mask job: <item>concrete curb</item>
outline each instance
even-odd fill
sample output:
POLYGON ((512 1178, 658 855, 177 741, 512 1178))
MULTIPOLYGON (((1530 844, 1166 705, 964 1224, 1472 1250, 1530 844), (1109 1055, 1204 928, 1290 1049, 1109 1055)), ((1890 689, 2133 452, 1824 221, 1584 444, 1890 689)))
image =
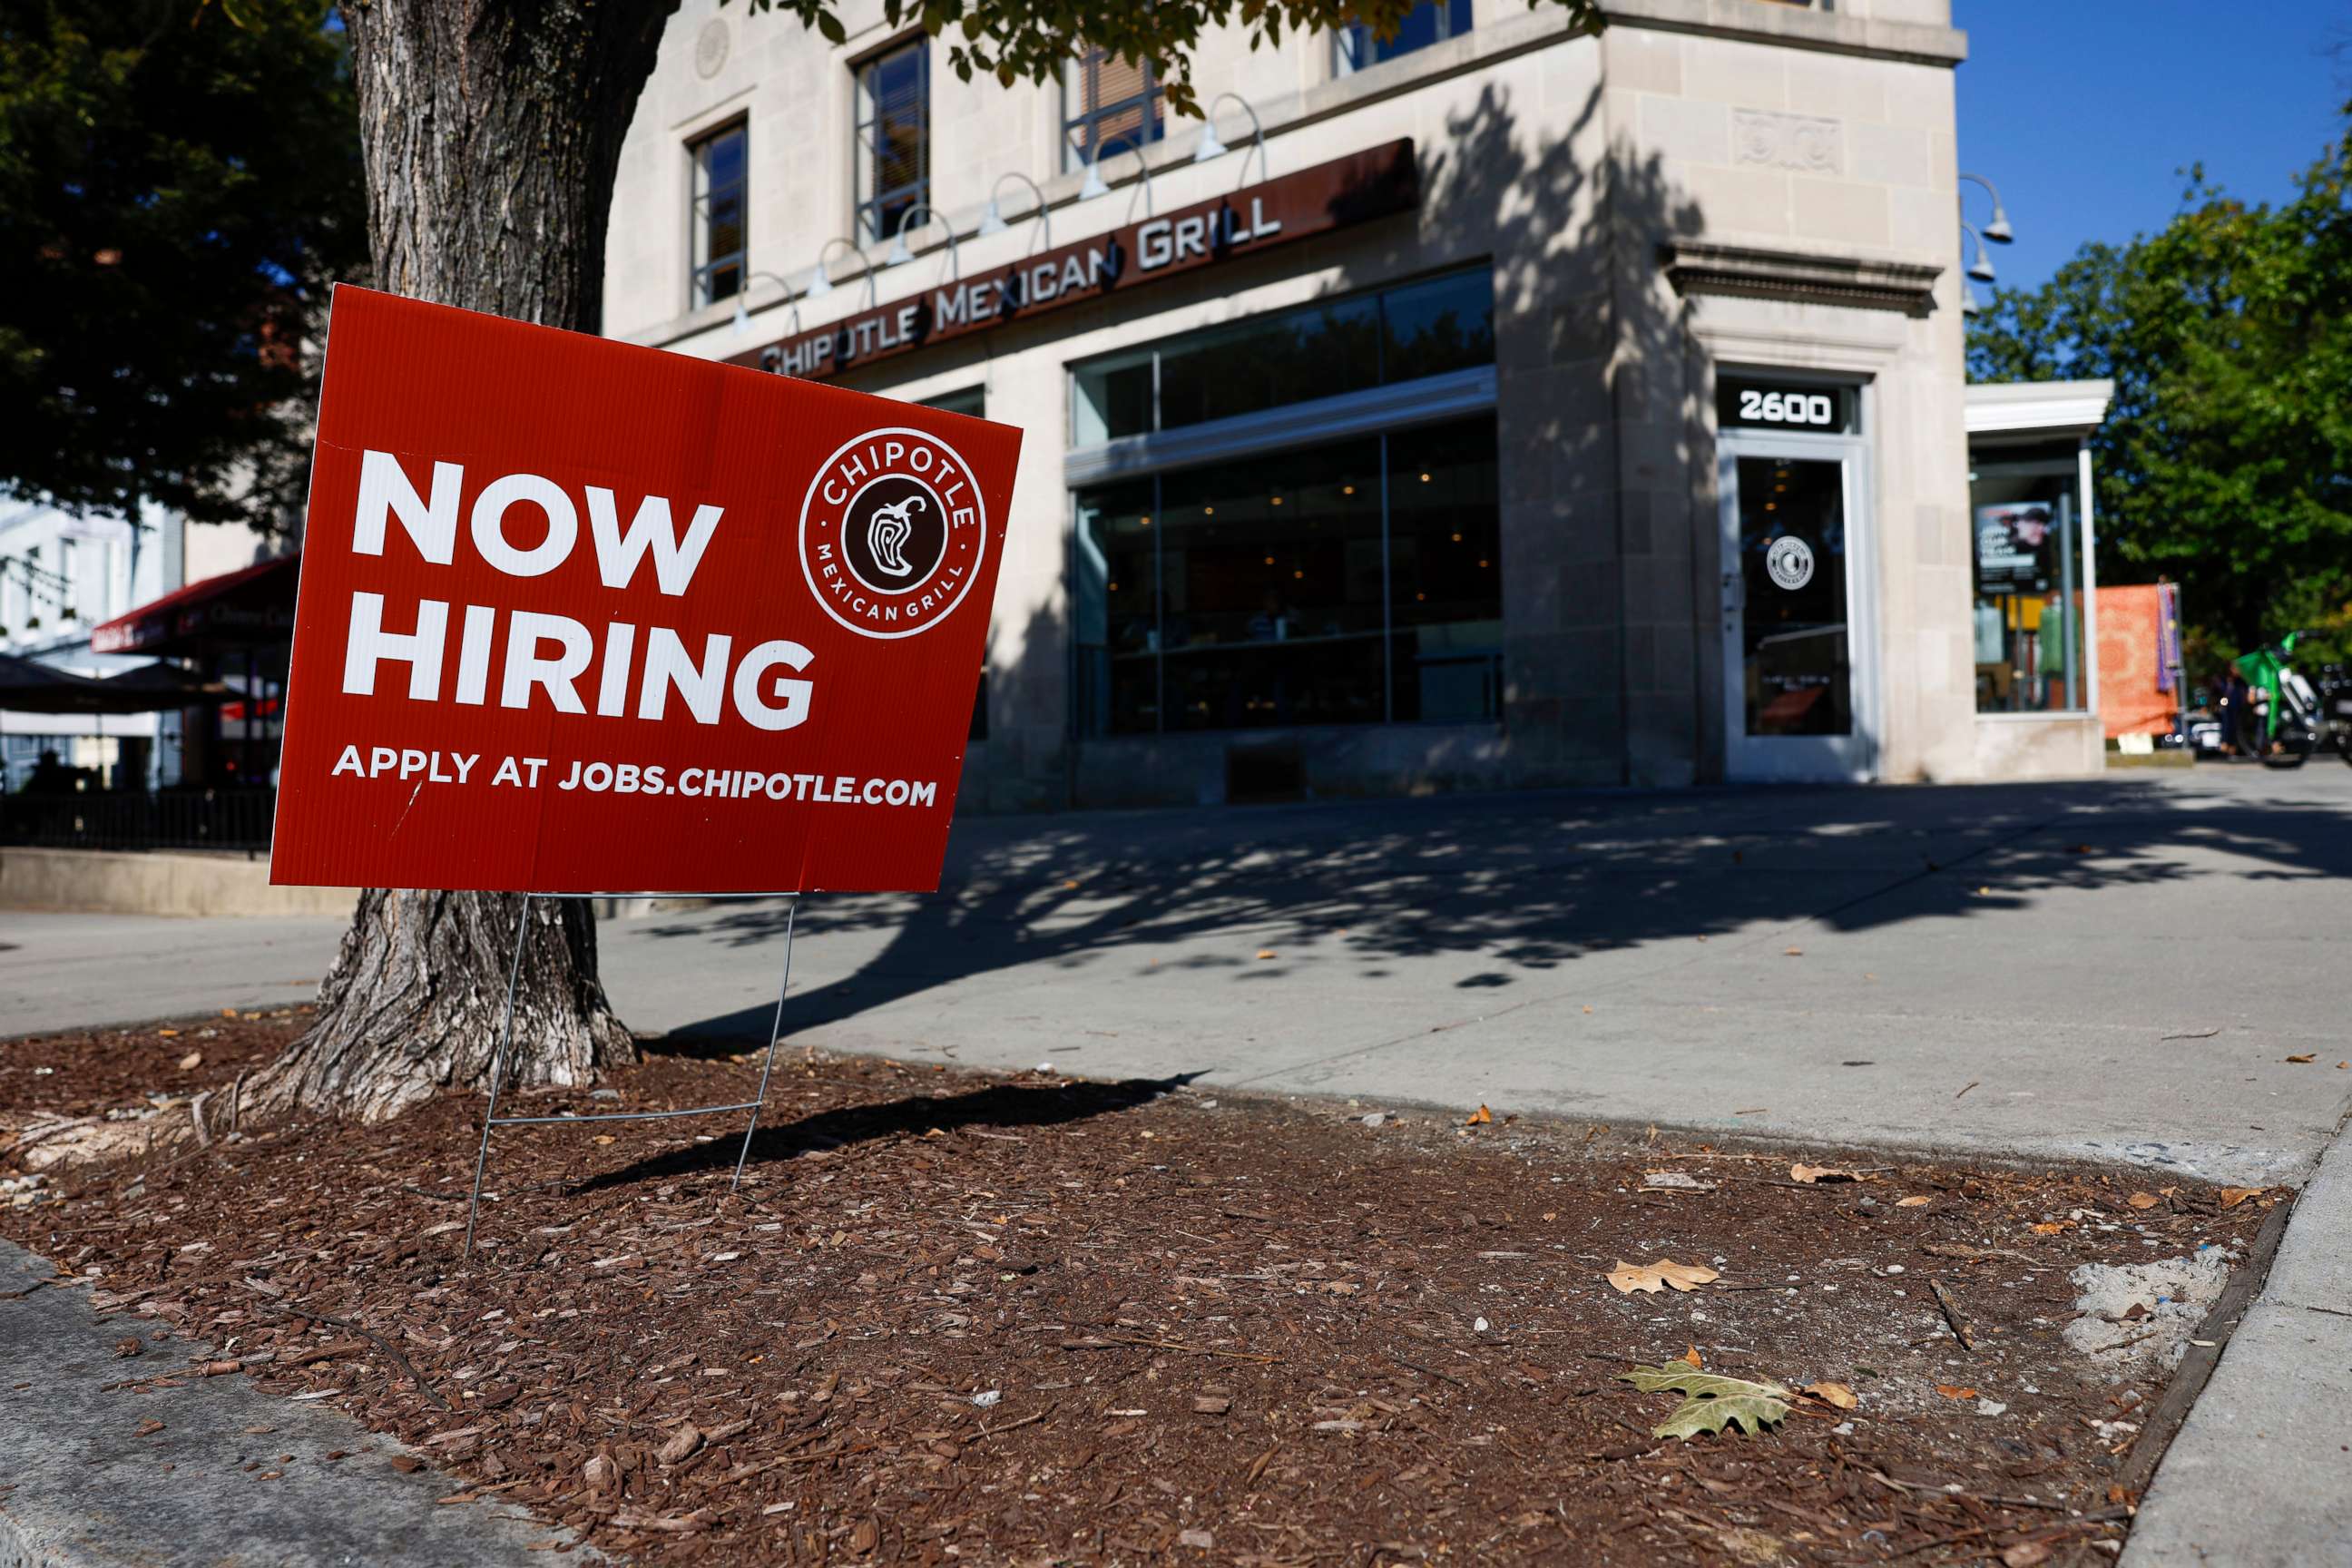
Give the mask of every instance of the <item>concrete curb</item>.
POLYGON ((2126 1545, 2120 1568, 2291 1568, 2352 1562, 2352 1434, 2343 1413, 2352 1406, 2352 1158, 2338 1142, 2328 1151, 2296 1205, 2264 1289, 2232 1334, 2213 1374, 2157 1471, 2126 1545))
MULTIPOLYGON (((193 1379, 176 1387, 112 1389, 121 1380, 163 1376, 204 1355, 204 1346, 178 1337, 158 1341, 159 1323, 128 1315, 100 1321, 79 1288, 47 1287, 0 1303, 0 1568, 120 1568, 237 1563, 243 1568, 443 1568, 457 1563, 543 1568, 552 1560, 526 1543, 563 1535, 514 1507, 488 1503, 440 1506, 458 1484, 427 1468, 403 1475, 387 1461, 408 1450, 332 1409, 264 1394, 241 1376, 193 1379), (138 1356, 118 1357, 115 1344, 135 1335, 146 1348, 138 1356)), ((47 1260, 0 1241, 0 1292, 20 1291, 58 1272, 47 1260)))

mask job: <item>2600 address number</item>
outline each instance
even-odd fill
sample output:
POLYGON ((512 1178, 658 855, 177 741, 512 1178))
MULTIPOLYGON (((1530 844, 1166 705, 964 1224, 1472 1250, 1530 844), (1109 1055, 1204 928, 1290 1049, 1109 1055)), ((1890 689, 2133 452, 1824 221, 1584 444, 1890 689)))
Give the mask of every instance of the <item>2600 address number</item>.
POLYGON ((1748 389, 1740 391, 1738 406, 1739 418, 1744 421, 1829 426, 1836 425, 1835 399, 1826 394, 1781 393, 1748 389))

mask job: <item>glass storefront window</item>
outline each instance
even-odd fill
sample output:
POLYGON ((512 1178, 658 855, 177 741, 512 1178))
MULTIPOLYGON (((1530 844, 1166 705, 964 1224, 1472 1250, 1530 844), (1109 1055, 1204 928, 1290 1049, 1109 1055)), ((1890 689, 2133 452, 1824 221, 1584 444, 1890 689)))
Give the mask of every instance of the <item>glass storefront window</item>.
POLYGON ((1073 445, 1082 447, 1125 437, 1181 427, 1494 363, 1492 272, 1483 267, 1266 314, 1090 362, 1073 369, 1073 445))
POLYGON ((2072 442, 1985 449, 1973 453, 1971 492, 1974 649, 1978 710, 1984 712, 2081 711, 2088 706, 2083 623, 2086 559, 2081 525, 2078 447, 2072 442))
POLYGON ((1075 568, 1079 732, 1085 736, 1395 721, 1491 719, 1499 714, 1501 618, 1495 423, 1490 416, 1108 485, 1078 492, 1075 568))
POLYGON ((1483 419, 1409 430, 1388 437, 1392 717, 1400 721, 1478 720, 1499 715, 1502 637, 1496 450, 1493 421, 1483 419))

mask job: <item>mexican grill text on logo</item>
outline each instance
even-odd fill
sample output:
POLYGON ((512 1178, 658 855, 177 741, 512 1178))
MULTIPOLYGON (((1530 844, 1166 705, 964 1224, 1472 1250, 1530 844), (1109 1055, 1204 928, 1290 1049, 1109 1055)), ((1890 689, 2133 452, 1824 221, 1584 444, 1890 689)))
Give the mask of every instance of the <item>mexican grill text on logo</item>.
POLYGON ((935 888, 965 751, 1020 437, 1008 427, 824 386, 343 287, 333 301, 286 709, 271 877, 283 883, 579 892, 927 889, 935 888))

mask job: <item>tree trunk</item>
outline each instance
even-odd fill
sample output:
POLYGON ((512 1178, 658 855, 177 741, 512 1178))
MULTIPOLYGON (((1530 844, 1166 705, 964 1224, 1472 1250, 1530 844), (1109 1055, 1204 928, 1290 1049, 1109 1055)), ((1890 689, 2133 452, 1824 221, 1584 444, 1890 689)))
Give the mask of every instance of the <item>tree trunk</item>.
MULTIPOLYGON (((606 227, 620 148, 674 0, 345 0, 341 10, 354 52, 374 285, 404 295, 556 327, 593 331, 599 323, 606 227)), ((386 1119, 441 1089, 486 1086, 513 958, 519 899, 510 895, 374 890, 365 892, 320 995, 317 1022, 251 1086, 257 1104, 386 1119)), ((597 979, 593 917, 580 900, 535 903, 520 973, 507 1082, 579 1084, 635 1055, 597 979)))

